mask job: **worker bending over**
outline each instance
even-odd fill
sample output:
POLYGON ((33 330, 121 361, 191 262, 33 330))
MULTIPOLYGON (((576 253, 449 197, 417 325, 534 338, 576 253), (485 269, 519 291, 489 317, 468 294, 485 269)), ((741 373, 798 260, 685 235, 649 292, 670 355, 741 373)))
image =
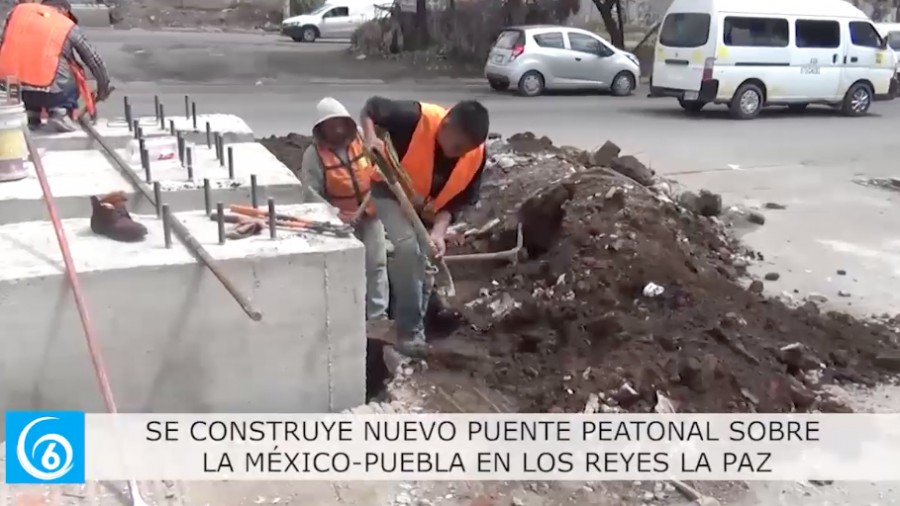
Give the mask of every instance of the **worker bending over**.
POLYGON ((375 207, 369 200, 364 210, 359 211, 369 192, 374 166, 364 155, 357 124, 344 106, 334 98, 324 98, 317 105, 318 119, 313 128, 314 143, 304 152, 301 168, 301 178, 306 184, 339 210, 340 217, 346 222, 351 222, 355 216, 360 216, 354 224, 357 237, 362 241, 365 247, 365 263, 367 283, 366 304, 367 320, 386 319, 389 298, 384 225, 375 217, 375 207))
POLYGON ((45 0, 41 2, 27 2, 16 5, 9 14, 4 31, 0 37, 0 79, 15 78, 22 87, 22 97, 28 117, 29 127, 33 129, 40 127, 42 110, 46 109, 48 113, 48 125, 57 131, 66 132, 77 129, 70 115, 79 108, 79 96, 92 108, 94 101, 106 100, 110 92, 110 80, 106 67, 97 52, 87 41, 83 32, 77 25, 77 18, 72 14, 69 0, 45 0), (96 97, 89 89, 84 71, 76 59, 76 53, 87 66, 97 83, 96 97))
MULTIPOLYGON (((364 140, 372 150, 384 150, 384 143, 377 135, 376 126, 387 132, 403 168, 410 178, 416 196, 425 203, 421 218, 430 231, 432 244, 439 258, 446 252, 445 237, 449 226, 464 207, 476 203, 479 197, 480 183, 485 163, 485 143, 489 129, 489 113, 478 101, 463 101, 448 109, 438 105, 408 100, 396 101, 380 97, 371 97, 360 113, 364 140)), ((398 352, 419 357, 427 351, 424 320, 431 290, 426 274, 429 261, 427 253, 421 249, 412 224, 408 221, 395 197, 380 175, 373 177, 372 196, 378 217, 384 225, 388 238, 394 246, 394 260, 391 266, 391 286, 395 301, 394 318, 398 335, 398 352)))

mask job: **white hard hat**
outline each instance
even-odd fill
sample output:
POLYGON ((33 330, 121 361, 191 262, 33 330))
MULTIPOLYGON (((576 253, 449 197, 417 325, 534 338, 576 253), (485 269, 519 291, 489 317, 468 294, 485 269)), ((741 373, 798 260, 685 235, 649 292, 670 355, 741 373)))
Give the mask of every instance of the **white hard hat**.
POLYGON ((337 118, 345 118, 349 119, 355 123, 355 121, 345 106, 335 99, 330 97, 325 97, 317 105, 317 118, 314 128, 328 119, 337 118))

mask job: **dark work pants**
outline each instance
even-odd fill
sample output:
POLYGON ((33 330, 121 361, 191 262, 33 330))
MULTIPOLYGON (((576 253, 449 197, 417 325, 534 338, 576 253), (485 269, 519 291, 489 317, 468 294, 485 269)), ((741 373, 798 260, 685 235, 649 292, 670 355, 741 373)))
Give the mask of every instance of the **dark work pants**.
POLYGON ((24 103, 26 111, 33 112, 39 112, 44 109, 65 109, 69 112, 76 110, 78 106, 79 95, 77 86, 73 85, 59 93, 50 93, 31 90, 22 90, 22 99, 24 103))

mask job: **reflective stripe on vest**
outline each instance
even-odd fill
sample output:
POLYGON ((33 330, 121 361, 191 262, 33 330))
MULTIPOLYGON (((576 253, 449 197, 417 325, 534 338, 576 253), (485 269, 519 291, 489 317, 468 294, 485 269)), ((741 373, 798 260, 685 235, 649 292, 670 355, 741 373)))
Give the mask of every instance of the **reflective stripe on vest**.
MULTIPOLYGON (((335 153, 317 143, 317 151, 323 168, 325 193, 330 203, 343 212, 354 214, 369 191, 374 167, 363 152, 361 142, 357 139, 348 147, 349 165, 344 163, 335 153)), ((374 216, 374 205, 370 202, 367 207, 365 214, 374 216)))
POLYGON ((55 79, 57 70, 61 62, 62 50, 69 34, 75 25, 67 16, 54 7, 47 6, 37 3, 25 3, 15 6, 9 18, 0 49, 0 78, 16 78, 22 84, 41 88, 51 86, 55 79))
POLYGON ((445 184, 436 197, 432 199, 430 195, 435 165, 435 153, 438 129, 448 110, 440 105, 421 103, 421 116, 410 142, 409 147, 401 162, 412 182, 416 194, 425 200, 435 212, 439 212, 455 197, 462 193, 472 181, 481 165, 484 155, 484 143, 459 158, 445 184))

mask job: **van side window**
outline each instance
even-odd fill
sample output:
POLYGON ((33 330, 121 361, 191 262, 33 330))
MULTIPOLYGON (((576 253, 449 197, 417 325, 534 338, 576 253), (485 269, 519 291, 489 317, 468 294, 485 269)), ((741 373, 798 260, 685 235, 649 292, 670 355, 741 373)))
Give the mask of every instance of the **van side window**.
POLYGON ((323 18, 344 17, 349 16, 349 7, 336 7, 324 15, 323 18))
POLYGON ((882 45, 882 39, 873 26, 867 22, 854 21, 849 23, 850 34, 852 44, 858 46, 880 49, 882 45))
POLYGON ((659 37, 659 43, 664 46, 679 48, 691 48, 704 46, 709 38, 711 15, 704 13, 670 13, 664 20, 659 37))
POLYGON ((795 22, 796 34, 796 46, 799 48, 836 48, 840 46, 840 24, 836 21, 814 20, 798 20, 795 22))
POLYGON ((728 46, 759 47, 787 47, 789 40, 789 24, 786 19, 742 17, 729 16, 724 19, 724 44, 728 46))
POLYGON ((546 48, 551 48, 564 49, 565 47, 562 32, 553 32, 551 33, 536 34, 533 37, 538 46, 546 48))

